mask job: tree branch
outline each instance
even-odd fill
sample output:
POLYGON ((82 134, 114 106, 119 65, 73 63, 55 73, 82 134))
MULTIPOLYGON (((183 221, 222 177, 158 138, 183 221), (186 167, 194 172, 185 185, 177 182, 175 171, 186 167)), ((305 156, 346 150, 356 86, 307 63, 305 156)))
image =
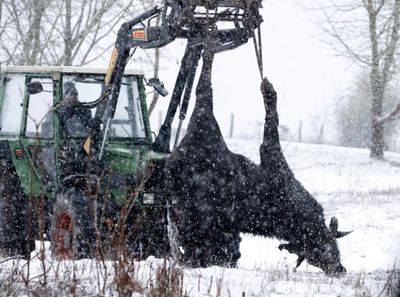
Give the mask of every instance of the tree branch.
POLYGON ((382 78, 385 85, 387 83, 391 68, 394 63, 394 56, 396 49, 398 45, 399 38, 399 34, 400 20, 399 22, 400 14, 400 0, 396 0, 394 5, 393 14, 393 24, 390 36, 390 39, 389 44, 387 48, 387 53, 384 58, 384 63, 382 71, 382 78))
POLYGON ((376 118, 376 121, 382 124, 385 124, 392 121, 400 118, 400 103, 399 103, 394 110, 390 113, 384 116, 376 118))

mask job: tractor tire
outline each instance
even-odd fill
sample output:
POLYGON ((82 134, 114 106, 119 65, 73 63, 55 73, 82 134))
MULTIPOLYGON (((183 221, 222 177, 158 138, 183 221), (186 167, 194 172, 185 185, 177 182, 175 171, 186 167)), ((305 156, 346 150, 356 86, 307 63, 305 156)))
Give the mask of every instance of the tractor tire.
POLYGON ((89 199, 82 191, 72 187, 63 193, 59 193, 53 206, 53 211, 50 232, 50 247, 52 255, 61 260, 67 260, 88 258, 92 258, 94 254, 95 233, 93 227, 91 211, 89 205, 89 199))
MULTIPOLYGON (((14 166, 12 162, 8 146, 1 142, 0 147, 1 154, 0 163, 0 217, 1 221, 0 226, 0 254, 7 256, 23 255, 25 259, 30 257, 30 252, 35 249, 35 243, 31 233, 30 236, 27 231, 27 201, 14 166)), ((32 226, 31 221, 29 226, 32 226)))

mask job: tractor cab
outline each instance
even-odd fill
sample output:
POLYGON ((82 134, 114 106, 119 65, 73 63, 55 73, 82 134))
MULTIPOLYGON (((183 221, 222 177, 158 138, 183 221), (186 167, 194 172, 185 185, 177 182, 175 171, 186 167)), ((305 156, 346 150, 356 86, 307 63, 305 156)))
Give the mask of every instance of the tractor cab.
POLYGON ((95 163, 85 164, 89 157, 95 160, 96 158, 93 148, 97 150, 104 149, 104 158, 101 169, 114 174, 108 176, 107 185, 116 196, 122 196, 129 186, 135 185, 137 177, 150 158, 163 159, 166 155, 150 151, 151 133, 145 98, 144 77, 142 72, 127 70, 124 75, 114 116, 111 121, 107 143, 104 148, 100 148, 100 144, 93 136, 88 144, 88 139, 95 129, 103 129, 102 124, 93 122, 102 105, 105 83, 106 69, 97 69, 73 67, 1 67, 0 120, 0 141, 6 142, 11 151, 11 158, 25 193, 32 191, 32 179, 34 195, 44 192, 52 197, 66 178, 70 179, 88 172, 88 167, 95 163), (30 176, 30 164, 34 164, 34 177, 30 176), (71 92, 75 101, 71 103, 71 92))
MULTIPOLYGON (((47 235, 53 255, 61 259, 91 257, 95 245, 93 223, 99 218, 99 224, 117 220, 119 212, 129 203, 131 211, 126 226, 135 224, 135 218, 142 214, 145 219, 134 240, 126 240, 126 246, 134 253, 146 255, 161 253, 166 249, 165 236, 165 211, 162 199, 162 165, 168 155, 151 150, 152 139, 145 97, 145 86, 147 82, 141 72, 126 70, 122 78, 117 104, 112 118, 108 118, 107 141, 103 141, 104 130, 102 116, 108 91, 105 83, 106 69, 96 69, 73 67, 2 67, 0 73, 0 203, 0 216, 3 220, 3 226, 0 230, 0 252, 11 255, 19 254, 28 256, 35 246, 34 241, 47 235), (158 242, 157 249, 154 248, 154 242, 158 242), (98 157, 102 150, 102 159, 98 157)), ((165 91, 157 80, 149 85, 165 91)), ((104 232, 101 239, 107 241, 107 236, 104 232)))

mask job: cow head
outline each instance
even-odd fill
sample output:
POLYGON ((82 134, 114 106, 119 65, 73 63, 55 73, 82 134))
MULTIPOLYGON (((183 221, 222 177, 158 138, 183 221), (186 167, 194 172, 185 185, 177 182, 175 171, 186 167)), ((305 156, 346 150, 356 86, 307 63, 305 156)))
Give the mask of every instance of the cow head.
POLYGON ((321 268, 327 275, 338 276, 345 273, 346 269, 342 265, 340 261, 340 253, 337 244, 336 239, 345 236, 353 231, 345 232, 338 231, 338 221, 336 217, 332 217, 328 231, 317 235, 319 236, 310 236, 307 240, 303 241, 290 242, 288 243, 279 245, 279 250, 285 249, 292 253, 298 254, 298 256, 296 268, 300 266, 305 259, 311 265, 321 268))

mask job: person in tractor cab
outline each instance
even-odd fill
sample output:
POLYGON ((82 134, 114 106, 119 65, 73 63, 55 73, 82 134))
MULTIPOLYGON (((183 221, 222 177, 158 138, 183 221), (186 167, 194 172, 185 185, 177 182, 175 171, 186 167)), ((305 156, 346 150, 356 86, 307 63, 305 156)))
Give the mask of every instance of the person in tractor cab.
MULTIPOLYGON (((64 83, 63 88, 63 99, 60 104, 58 111, 60 117, 64 139, 61 155, 62 163, 61 176, 65 177, 88 173, 88 157, 89 152, 85 150, 85 144, 92 133, 90 132, 96 129, 95 122, 92 117, 91 112, 89 107, 79 101, 78 96, 78 92, 75 86, 75 83, 69 81, 64 83)), ((94 169, 94 165, 89 166, 94 169)))
POLYGON ((66 138, 77 137, 86 137, 89 133, 89 129, 92 125, 92 118, 90 109, 85 106, 79 101, 78 96, 78 92, 73 82, 66 82, 63 86, 63 100, 62 100, 59 112, 60 113, 63 127, 66 138))

